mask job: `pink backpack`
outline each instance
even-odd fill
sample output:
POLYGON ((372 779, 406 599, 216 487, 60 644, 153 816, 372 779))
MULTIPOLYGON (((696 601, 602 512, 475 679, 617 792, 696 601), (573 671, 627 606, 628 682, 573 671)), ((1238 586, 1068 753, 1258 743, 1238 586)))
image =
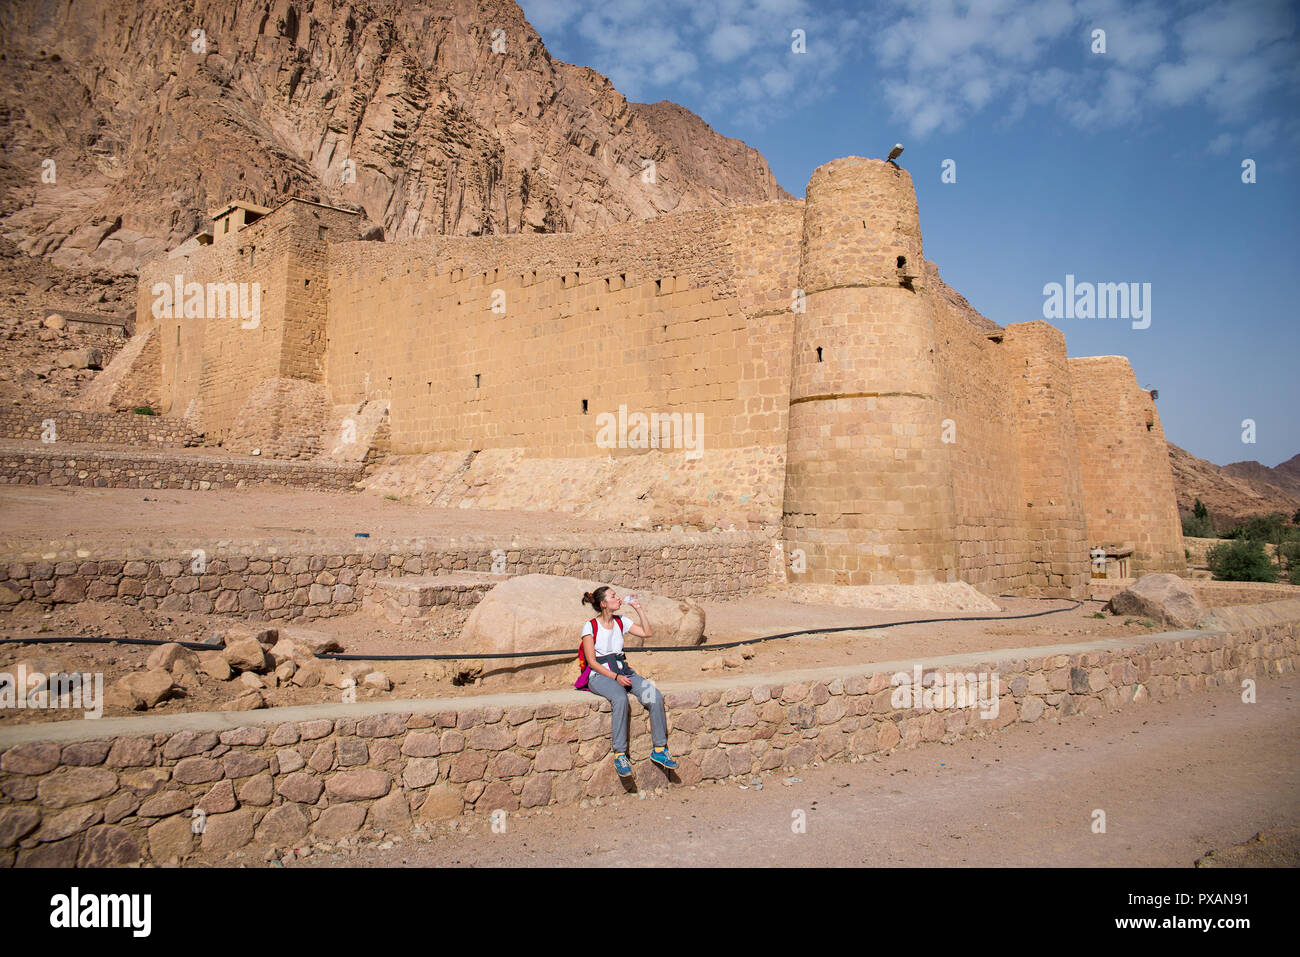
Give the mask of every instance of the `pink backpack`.
MULTIPOLYGON (((577 661, 580 670, 580 674, 574 685, 575 690, 587 688, 591 672, 590 663, 585 660, 583 642, 579 643, 577 661)), ((593 649, 598 632, 598 619, 594 618, 589 621, 592 627, 593 649)), ((617 624, 620 635, 623 629, 621 618, 614 614, 613 619, 617 624)))

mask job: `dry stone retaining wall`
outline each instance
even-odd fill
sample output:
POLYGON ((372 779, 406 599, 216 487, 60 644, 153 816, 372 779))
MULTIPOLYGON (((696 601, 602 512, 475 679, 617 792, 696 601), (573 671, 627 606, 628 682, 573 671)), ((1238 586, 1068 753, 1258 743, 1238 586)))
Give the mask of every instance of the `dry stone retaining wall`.
MULTIPOLYGON (((491 546, 474 549, 451 549, 412 543, 398 550, 304 555, 207 556, 204 574, 195 574, 189 551, 174 557, 106 560, 94 558, 0 564, 0 610, 26 603, 41 606, 86 600, 116 600, 143 608, 208 613, 239 613, 252 620, 329 617, 361 611, 365 592, 375 578, 457 571, 494 571, 491 546)), ((503 571, 508 574, 546 573, 596 579, 683 596, 741 594, 769 583, 770 543, 753 534, 728 542, 669 545, 631 540, 612 547, 532 546, 506 551, 503 571)))
POLYGON ((0 484, 157 489, 223 489, 256 486, 285 486, 300 489, 352 490, 362 476, 362 466, 332 463, 290 462, 228 456, 168 454, 86 447, 72 448, 55 443, 50 446, 0 448, 0 484))
POLYGON ((46 422, 53 421, 55 443, 64 442, 129 446, 135 448, 183 448, 200 445, 203 438, 178 418, 130 413, 91 412, 67 409, 32 410, 0 409, 0 438, 39 442, 47 432, 46 422))
MULTIPOLYGON (((518 810, 624 793, 610 757, 608 702, 575 691, 401 704, 407 711, 382 712, 396 703, 285 709, 280 712, 88 721, 20 727, 0 732, 0 862, 7 866, 96 866, 180 860, 198 850, 224 856, 252 844, 286 846, 351 837, 364 827, 400 834, 462 813, 518 810)), ((893 707, 891 675, 912 661, 788 674, 757 684, 679 686, 667 690, 671 749, 679 761, 678 782, 687 784, 885 752, 922 743, 987 734, 1018 722, 1054 721, 1217 688, 1235 687, 1243 679, 1293 673, 1299 654, 1300 601, 1259 607, 1249 625, 1227 633, 1175 632, 1135 645, 1128 639, 1024 650, 1009 661, 970 655, 931 660, 926 670, 998 671, 1002 692, 996 717, 985 719, 976 710, 926 711, 893 707)), ((630 752, 641 759, 650 751, 646 723, 637 704, 630 752)), ((666 783, 664 771, 639 759, 636 783, 641 790, 666 783)))

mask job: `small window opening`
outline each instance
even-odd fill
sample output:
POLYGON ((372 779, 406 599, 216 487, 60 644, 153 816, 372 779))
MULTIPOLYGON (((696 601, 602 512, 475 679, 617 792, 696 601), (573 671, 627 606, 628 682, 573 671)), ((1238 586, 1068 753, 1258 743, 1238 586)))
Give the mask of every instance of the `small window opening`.
POLYGON ((475 374, 475 384, 476 388, 479 388, 481 383, 481 374, 475 374))
POLYGON ((327 227, 323 226, 318 226, 318 239, 323 241, 326 240, 327 234, 327 227))
POLYGON ((581 402, 582 414, 588 414, 588 399, 582 399, 581 402))
POLYGON ((816 349, 818 363, 823 361, 823 348, 819 346, 816 349))

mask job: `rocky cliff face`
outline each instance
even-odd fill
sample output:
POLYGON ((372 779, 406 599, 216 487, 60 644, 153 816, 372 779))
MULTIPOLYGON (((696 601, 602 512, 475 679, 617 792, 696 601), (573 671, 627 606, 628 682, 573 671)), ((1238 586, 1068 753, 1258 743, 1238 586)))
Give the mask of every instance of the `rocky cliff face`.
POLYGON ((288 194, 363 210, 390 238, 534 231, 577 231, 671 211, 788 199, 761 156, 739 141, 721 136, 690 112, 671 103, 631 104, 599 73, 552 59, 513 0, 78 0, 10 0, 0 10, 0 179, 0 231, 30 254, 46 256, 61 265, 130 269, 205 227, 208 212, 232 197, 270 205, 288 194))
POLYGON ((1194 456, 1169 442, 1171 467, 1173 471, 1178 506, 1181 512, 1191 512, 1197 497, 1205 504, 1216 527, 1225 529, 1241 523, 1251 516, 1280 511, 1289 518, 1300 506, 1300 455, 1271 469, 1256 462, 1235 463, 1221 467, 1194 456))

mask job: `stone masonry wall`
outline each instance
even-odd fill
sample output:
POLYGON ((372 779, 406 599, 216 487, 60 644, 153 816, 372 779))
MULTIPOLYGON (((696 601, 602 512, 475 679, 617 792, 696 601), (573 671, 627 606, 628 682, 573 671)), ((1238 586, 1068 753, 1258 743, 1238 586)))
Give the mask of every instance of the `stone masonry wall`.
MULTIPOLYGON (((1035 554, 1031 540, 1024 488, 1023 452, 1026 440, 1022 430, 1036 424, 1021 417, 1022 401, 1014 374, 1007 369, 1004 344, 996 343, 937 299, 933 299, 935 360, 939 371, 937 389, 941 398, 937 415, 952 422, 948 448, 952 464, 947 480, 952 484, 956 519, 956 544, 959 577, 987 594, 1021 593, 1034 589, 1035 554)), ((942 433, 942 422, 927 425, 936 436, 942 433)))
POLYGON ((1151 394, 1141 389, 1127 359, 1117 356, 1069 358, 1072 383, 1073 408, 1079 445, 1089 546, 1133 545, 1132 571, 1138 576, 1150 572, 1186 573, 1186 563, 1167 444, 1151 394))
POLYGON ((1007 325, 1000 348, 1006 366, 1003 375, 1015 397, 1022 500, 1018 503, 1023 520, 1029 563, 1029 594, 1077 598, 1086 596, 1091 573, 1085 523, 1083 481, 1073 411, 1072 380, 1068 364, 1064 334, 1044 321, 1007 325))
POLYGON ((703 447, 711 450, 771 446, 784 434, 788 386, 789 304, 798 252, 801 205, 779 204, 683 220, 672 235, 655 228, 610 229, 602 242, 553 238, 548 248, 525 236, 469 248, 464 243, 383 245, 352 242, 331 247, 328 385, 335 403, 381 398, 390 402, 391 451, 397 454, 518 448, 529 457, 555 459, 637 455, 646 449, 598 445, 600 414, 637 413, 703 417, 703 447), (733 256, 745 259, 762 281, 735 282, 733 256), (671 240, 680 250, 672 271, 655 272, 671 240), (531 260, 508 255, 514 245, 551 251, 531 260), (477 248, 478 258, 441 256, 444 245, 451 254, 477 248), (505 258, 493 263, 489 252, 499 245, 505 258), (555 260, 567 248, 571 258, 555 260))
MULTIPOLYGON (((471 812, 485 815, 623 794, 610 756, 608 701, 579 691, 408 703, 405 711, 385 711, 386 705, 317 706, 310 715, 286 721, 269 712, 190 716, 190 727, 179 731, 170 719, 124 718, 100 729, 94 720, 21 727, 0 732, 0 866, 98 866, 175 862, 197 852, 221 858, 252 846, 286 847, 352 837, 364 827, 399 835, 471 812)), ((765 680, 666 688, 671 748, 680 765, 674 782, 648 761, 637 761, 636 788, 685 785, 882 753, 927 742, 990 735, 1017 723, 1066 720, 1218 688, 1238 687, 1240 680, 1293 674, 1300 657, 1300 601, 1256 608, 1255 623, 1224 633, 1188 632, 1027 651, 1033 656, 1008 660, 962 656, 925 662, 926 671, 997 672, 1001 690, 996 717, 974 709, 930 710, 894 707, 891 673, 911 669, 912 661, 780 675, 765 680)), ((632 717, 631 754, 646 755, 651 743, 639 702, 632 717)))
POLYGON ((0 446, 0 484, 162 489, 218 489, 265 485, 350 491, 362 475, 362 466, 327 463, 265 461, 255 457, 239 458, 230 456, 117 450, 63 443, 46 446, 0 446))
POLYGON ((209 556, 204 573, 194 575, 189 551, 170 557, 125 558, 101 556, 65 561, 17 561, 0 567, 0 609, 14 609, 25 603, 35 608, 85 600, 115 600, 147 609, 186 610, 196 613, 239 613, 251 620, 330 617, 360 611, 367 588, 375 578, 457 571, 503 571, 508 574, 546 573, 593 579, 680 596, 741 594, 768 584, 771 547, 764 536, 738 533, 725 541, 690 544, 669 544, 665 535, 625 536, 597 543, 597 547, 533 546, 508 549, 504 569, 495 568, 491 546, 461 550, 416 542, 392 550, 288 555, 259 553, 209 556))
POLYGON ((178 418, 130 413, 90 412, 67 409, 52 409, 41 411, 25 411, 17 409, 0 409, 0 438, 40 442, 47 429, 46 423, 52 419, 55 440, 47 445, 55 446, 60 442, 92 442, 98 445, 167 449, 197 446, 203 439, 178 418))
POLYGON ((138 329, 157 328, 160 347, 161 402, 169 415, 186 415, 194 406, 201 429, 214 440, 225 436, 256 383, 283 375, 318 380, 322 374, 328 277, 324 269, 326 244, 355 237, 359 215, 302 201, 287 203, 241 231, 230 241, 199 248, 184 258, 156 261, 141 268, 137 305, 138 329), (170 317, 154 318, 155 284, 173 286, 179 274, 183 283, 257 283, 260 287, 260 314, 256 325, 248 328, 238 315, 192 317, 179 310, 170 317))

